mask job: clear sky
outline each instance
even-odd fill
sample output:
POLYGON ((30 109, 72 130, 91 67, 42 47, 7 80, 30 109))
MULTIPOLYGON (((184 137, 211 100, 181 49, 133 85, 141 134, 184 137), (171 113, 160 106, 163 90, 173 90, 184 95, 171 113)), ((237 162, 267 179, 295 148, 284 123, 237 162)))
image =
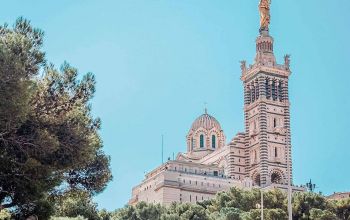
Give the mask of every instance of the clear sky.
MULTIPOLYGON (((48 60, 58 66, 66 60, 82 73, 93 72, 97 79, 97 91, 93 101, 93 113, 102 119, 102 136, 107 154, 111 156, 114 179, 103 193, 94 198, 100 208, 115 209, 126 204, 131 194, 131 188, 142 180, 144 173, 151 170, 161 163, 161 133, 165 138, 165 158, 177 152, 186 150, 185 136, 194 119, 204 112, 204 102, 207 102, 208 112, 219 120, 229 141, 239 131, 243 131, 243 96, 239 61, 245 59, 251 64, 255 55, 255 39, 258 35, 259 17, 257 8, 258 0, 93 0, 28 1, 12 0, 1 2, 0 22, 13 24, 17 17, 23 16, 31 21, 33 25, 45 31, 45 49, 48 60)), ((350 75, 350 0, 272 0, 271 33, 275 40, 275 54, 279 63, 283 62, 283 54, 292 54, 291 65, 293 73, 290 80, 291 115, 294 179, 295 184, 303 184, 311 178, 318 186, 318 190, 328 194, 333 192, 350 190, 350 146, 349 142, 350 132, 350 93, 349 89, 350 75)))

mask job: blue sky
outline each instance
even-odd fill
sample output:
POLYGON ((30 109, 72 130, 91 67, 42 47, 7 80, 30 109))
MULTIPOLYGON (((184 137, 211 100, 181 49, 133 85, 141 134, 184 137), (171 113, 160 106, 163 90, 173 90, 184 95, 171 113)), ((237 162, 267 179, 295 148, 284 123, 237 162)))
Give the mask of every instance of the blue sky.
MULTIPOLYGON (((239 131, 243 131, 243 97, 239 61, 245 59, 251 64, 255 54, 255 39, 258 35, 259 17, 257 8, 258 0, 123 0, 71 0, 49 1, 44 0, 28 1, 12 0, 2 2, 1 23, 13 24, 17 17, 23 16, 31 21, 33 25, 45 31, 45 49, 48 60, 58 66, 67 61, 82 73, 93 72, 97 79, 97 91, 93 101, 93 113, 102 119, 102 136, 107 154, 111 156, 114 179, 103 193, 94 198, 100 208, 115 209, 127 203, 131 193, 131 188, 143 179, 144 172, 151 170, 161 163, 161 134, 164 134, 165 157, 172 156, 173 152, 185 151, 185 136, 194 119, 204 112, 204 103, 207 102, 208 112, 219 120, 229 141, 239 131)), ((350 60, 350 0, 327 1, 323 0, 274 0, 272 4, 272 14, 271 33, 275 40, 275 54, 279 62, 283 61, 283 55, 287 53, 292 55, 290 87, 294 180, 295 184, 303 184, 311 178, 318 186, 318 190, 328 194, 333 192, 350 190, 349 161, 350 157, 349 130, 350 116, 349 68, 350 60)))

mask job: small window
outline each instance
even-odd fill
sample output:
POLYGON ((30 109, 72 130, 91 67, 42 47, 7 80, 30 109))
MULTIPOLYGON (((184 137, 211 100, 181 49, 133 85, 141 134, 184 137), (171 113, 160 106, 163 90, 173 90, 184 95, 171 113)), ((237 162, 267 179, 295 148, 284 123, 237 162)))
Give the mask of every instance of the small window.
POLYGON ((215 171, 213 172, 214 176, 218 176, 218 171, 215 171))
POLYGON ((214 135, 212 135, 212 148, 215 149, 216 147, 216 136, 214 135))
POLYGON ((275 149, 275 157, 278 157, 278 150, 276 146, 275 149))
POLYGON ((275 128, 277 127, 277 121, 275 117, 273 120, 274 129, 275 128))
POLYGON ((193 151, 194 147, 194 140, 192 136, 191 141, 191 148, 193 151))
POLYGON ((200 148, 204 148, 204 136, 202 133, 200 136, 200 148))

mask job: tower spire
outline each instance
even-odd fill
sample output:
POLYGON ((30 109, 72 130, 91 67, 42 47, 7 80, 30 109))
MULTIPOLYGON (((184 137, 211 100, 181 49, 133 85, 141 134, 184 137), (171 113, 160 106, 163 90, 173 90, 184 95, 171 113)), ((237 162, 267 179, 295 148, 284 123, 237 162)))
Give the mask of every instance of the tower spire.
POLYGON ((257 37, 256 42, 256 55, 255 62, 257 65, 268 66, 275 66, 276 64, 276 60, 273 52, 274 50, 274 42, 273 38, 269 35, 269 27, 271 18, 270 14, 270 10, 271 0, 260 0, 259 2, 260 24, 259 33, 261 34, 257 37))

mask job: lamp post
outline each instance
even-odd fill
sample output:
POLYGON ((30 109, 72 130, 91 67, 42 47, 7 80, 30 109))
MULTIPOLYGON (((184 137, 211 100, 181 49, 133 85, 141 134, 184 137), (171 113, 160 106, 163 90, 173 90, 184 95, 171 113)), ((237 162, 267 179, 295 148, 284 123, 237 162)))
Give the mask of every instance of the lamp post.
POLYGON ((261 199, 260 204, 256 204, 256 207, 259 209, 261 209, 261 220, 265 219, 264 218, 264 208, 263 193, 263 189, 266 187, 261 187, 260 190, 261 195, 261 199))
POLYGON ((263 188, 261 188, 260 192, 261 190, 261 220, 265 219, 264 218, 264 214, 263 211, 264 207, 263 198, 263 188))
POLYGON ((292 196, 291 179, 291 166, 290 164, 291 152, 290 150, 291 146, 289 143, 289 149, 287 151, 287 162, 288 184, 288 220, 292 220, 292 196))
POLYGON ((310 182, 306 183, 306 186, 309 191, 312 192, 315 190, 316 186, 316 184, 313 184, 310 178, 310 182))

